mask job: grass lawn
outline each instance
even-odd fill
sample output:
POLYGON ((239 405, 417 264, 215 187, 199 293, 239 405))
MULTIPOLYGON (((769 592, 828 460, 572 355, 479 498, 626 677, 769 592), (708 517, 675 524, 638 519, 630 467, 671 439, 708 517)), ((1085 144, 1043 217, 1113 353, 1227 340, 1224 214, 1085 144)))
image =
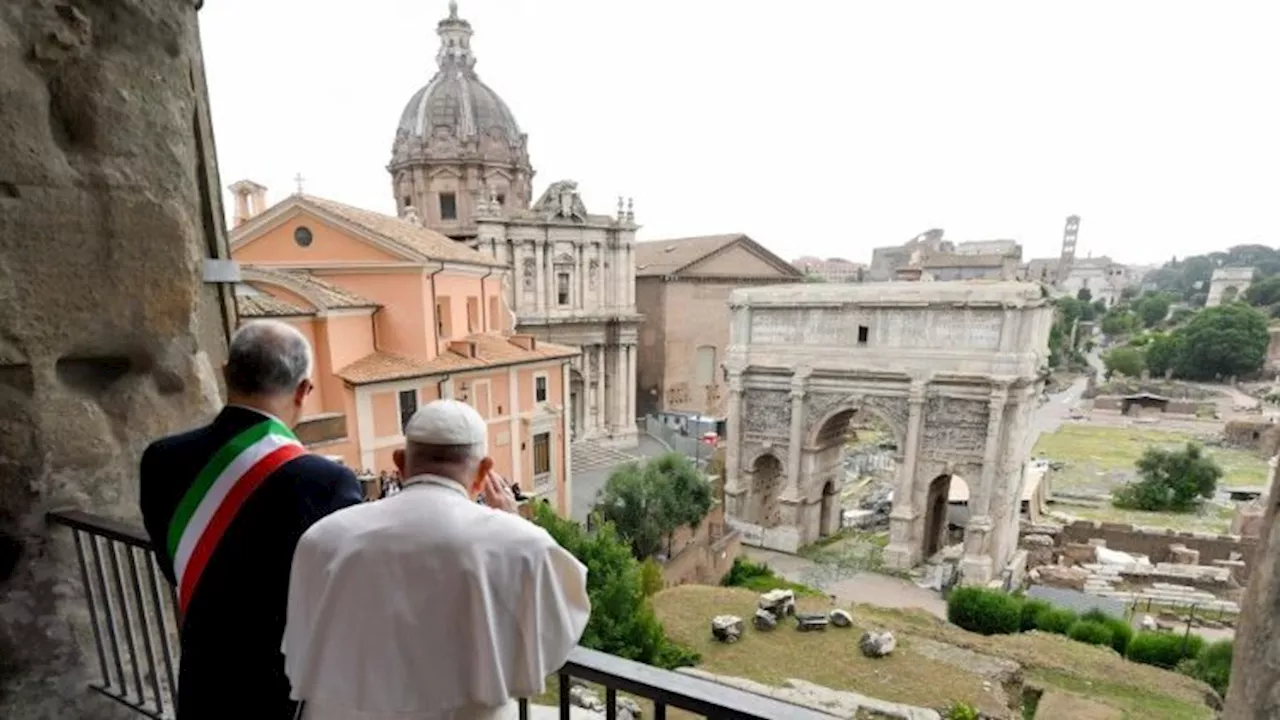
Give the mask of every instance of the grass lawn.
MULTIPOLYGON (((1145 428, 1112 427, 1084 424, 1064 424, 1057 432, 1041 436, 1033 452, 1037 456, 1064 463, 1063 468, 1050 472, 1051 487, 1057 490, 1071 490, 1104 493, 1136 476, 1135 463, 1148 446, 1174 448, 1196 439, 1192 434, 1145 428)), ((1063 510, 1081 518, 1184 529, 1223 532, 1230 526, 1231 510, 1223 508, 1212 508, 1204 515, 1124 511, 1112 507, 1094 508, 1070 507, 1063 510)), ((1266 461, 1250 451, 1206 446, 1206 452, 1218 462, 1224 472, 1221 487, 1264 485, 1267 473, 1266 461)))
MULTIPOLYGON (((1117 713, 1112 716, 1127 719, 1160 717, 1164 720, 1204 720, 1214 715, 1202 702, 1205 685, 1176 673, 1127 662, 1110 650, 1082 644, 1060 636, 1032 633, 1010 636, 981 637, 947 624, 926 613, 862 606, 852 607, 855 629, 829 628, 826 632, 798 633, 788 623, 767 634, 748 628, 740 642, 726 646, 711 639, 709 628, 710 617, 730 612, 749 619, 754 611, 756 594, 747 590, 690 585, 673 588, 654 595, 655 608, 672 639, 692 646, 703 655, 700 669, 776 685, 791 677, 887 700, 940 709, 960 700, 992 713, 1007 713, 998 693, 983 688, 984 677, 918 651, 930 640, 1021 663, 1025 673, 1046 687, 1073 695, 1083 695, 1117 713), (893 629, 899 648, 890 657, 872 660, 863 656, 856 645, 863 628, 893 629)), ((799 599, 800 611, 825 611, 831 605, 818 597, 799 599)))

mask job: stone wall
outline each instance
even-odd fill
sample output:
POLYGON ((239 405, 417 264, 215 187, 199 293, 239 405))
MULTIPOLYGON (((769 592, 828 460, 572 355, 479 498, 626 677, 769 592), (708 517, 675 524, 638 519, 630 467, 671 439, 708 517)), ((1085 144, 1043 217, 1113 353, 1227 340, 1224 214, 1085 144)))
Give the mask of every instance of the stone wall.
POLYGON ((665 587, 689 584, 718 585, 731 568, 735 559, 742 553, 741 535, 724 524, 723 511, 718 508, 694 532, 684 527, 677 534, 674 545, 676 549, 672 557, 662 565, 665 587))
POLYGON ((1068 543, 1086 544, 1092 539, 1104 539, 1108 549, 1147 555, 1152 563, 1173 562, 1170 545, 1180 544, 1199 553, 1199 564, 1212 565, 1215 560, 1229 560, 1232 553, 1239 553, 1246 564, 1242 576, 1247 577, 1252 568, 1257 545, 1256 539, 1227 535, 1218 535, 1143 528, 1128 524, 1077 521, 1064 527, 1056 537, 1058 547, 1065 547, 1068 543))
POLYGON ((1255 451, 1264 457, 1271 457, 1280 452, 1280 425, 1266 419, 1238 419, 1229 421, 1225 425, 1223 432, 1225 443, 1231 446, 1255 451))
POLYGON ((215 369, 224 361, 229 296, 202 281, 202 262, 211 252, 225 258, 222 218, 193 2, 169 0, 117 0, 106 4, 52 0, 0 1, 0 627, 0 718, 93 718, 136 717, 87 687, 97 677, 84 597, 69 531, 49 527, 43 518, 51 508, 70 507, 136 520, 138 455, 151 439, 207 419, 220 405, 215 369))
MULTIPOLYGON (((1169 400, 1162 413, 1158 408, 1141 408, 1135 403, 1130 413, 1157 414, 1195 415, 1202 407, 1212 409, 1212 403, 1204 403, 1188 400, 1169 400)), ((1121 396, 1099 395, 1093 399, 1092 408, 1096 410, 1114 411, 1119 412, 1122 408, 1122 400, 1121 396)))

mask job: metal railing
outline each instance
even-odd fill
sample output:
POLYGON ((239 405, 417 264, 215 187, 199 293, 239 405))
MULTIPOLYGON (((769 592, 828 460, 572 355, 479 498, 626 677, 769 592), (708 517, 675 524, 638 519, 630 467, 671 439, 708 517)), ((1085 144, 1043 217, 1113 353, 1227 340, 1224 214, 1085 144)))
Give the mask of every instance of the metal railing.
MULTIPOLYGON (((176 706, 178 643, 175 592, 159 571, 146 533, 118 521, 75 510, 48 513, 48 522, 71 529, 79 565, 101 678, 90 687, 153 720, 172 720, 176 706)), ((571 692, 574 681, 598 684, 605 689, 604 709, 606 720, 615 720, 619 714, 618 692, 652 702, 654 720, 665 720, 669 706, 717 720, 831 720, 828 714, 578 646, 559 672, 558 717, 569 720, 572 705, 571 692)), ((530 702, 519 700, 519 718, 528 720, 531 715, 530 702)))
POLYGON ((126 524, 78 511, 50 512, 48 521, 71 529, 95 645, 100 677, 91 687, 102 694, 156 720, 173 717, 177 684, 176 596, 171 585, 160 574, 147 534, 126 524))

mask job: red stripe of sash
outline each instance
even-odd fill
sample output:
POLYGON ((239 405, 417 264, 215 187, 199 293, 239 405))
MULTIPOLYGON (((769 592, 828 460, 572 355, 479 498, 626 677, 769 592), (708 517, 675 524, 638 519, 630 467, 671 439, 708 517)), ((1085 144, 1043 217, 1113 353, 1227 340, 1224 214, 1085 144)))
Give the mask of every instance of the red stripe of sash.
POLYGON ((193 592, 215 549, 242 505, 259 485, 273 472, 283 464, 305 453, 305 449, 297 445, 286 445, 273 451, 256 463, 231 489, 218 507, 194 548, 183 577, 179 595, 179 606, 184 616, 193 592))

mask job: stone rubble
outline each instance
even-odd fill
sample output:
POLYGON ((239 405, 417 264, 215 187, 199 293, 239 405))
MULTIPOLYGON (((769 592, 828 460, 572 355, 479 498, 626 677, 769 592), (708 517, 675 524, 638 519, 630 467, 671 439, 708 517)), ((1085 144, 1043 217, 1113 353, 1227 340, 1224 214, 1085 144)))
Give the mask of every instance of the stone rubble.
POLYGON ((886 656, 892 653, 896 647, 896 640, 891 631, 880 632, 868 631, 863 633, 859 641, 860 648, 864 655, 871 658, 878 658, 886 656))
POLYGON ((829 616, 830 623, 837 627, 851 627, 853 623, 853 616, 846 610, 837 608, 830 611, 829 616))
POLYGON ((767 610, 761 609, 756 609, 753 619, 753 625, 757 631, 770 631, 776 628, 777 624, 777 619, 772 613, 767 610))
MULTIPOLYGON (((591 712, 596 717, 603 716, 607 711, 606 704, 595 692, 583 685, 576 683, 569 690, 570 705, 591 712)), ((634 700, 624 697, 618 697, 616 701, 616 720, 641 720, 642 712, 638 703, 634 700)))
POLYGON ((1181 579, 1194 582, 1220 585, 1222 590, 1228 589, 1231 578, 1230 569, 1212 566, 1186 565, 1171 563, 1145 564, 1136 563, 1129 565, 1108 565, 1086 564, 1077 569, 1090 573, 1081 589, 1087 594, 1115 599, 1127 603, 1152 603, 1175 607, 1193 607, 1207 612, 1240 613, 1239 603, 1220 599, 1213 592, 1184 583, 1156 581, 1156 578, 1181 579), (1146 587, 1127 590, 1117 589, 1117 585, 1124 583, 1130 585, 1138 582, 1150 584, 1146 587))
POLYGON ((795 614, 795 595, 793 591, 788 589, 774 589, 759 596, 757 603, 758 608, 768 611, 776 618, 788 617, 795 614))
POLYGON ((722 642, 729 643, 734 643, 740 638, 744 630, 744 626, 742 618, 732 615, 721 615, 713 618, 711 626, 712 634, 714 638, 722 642))

